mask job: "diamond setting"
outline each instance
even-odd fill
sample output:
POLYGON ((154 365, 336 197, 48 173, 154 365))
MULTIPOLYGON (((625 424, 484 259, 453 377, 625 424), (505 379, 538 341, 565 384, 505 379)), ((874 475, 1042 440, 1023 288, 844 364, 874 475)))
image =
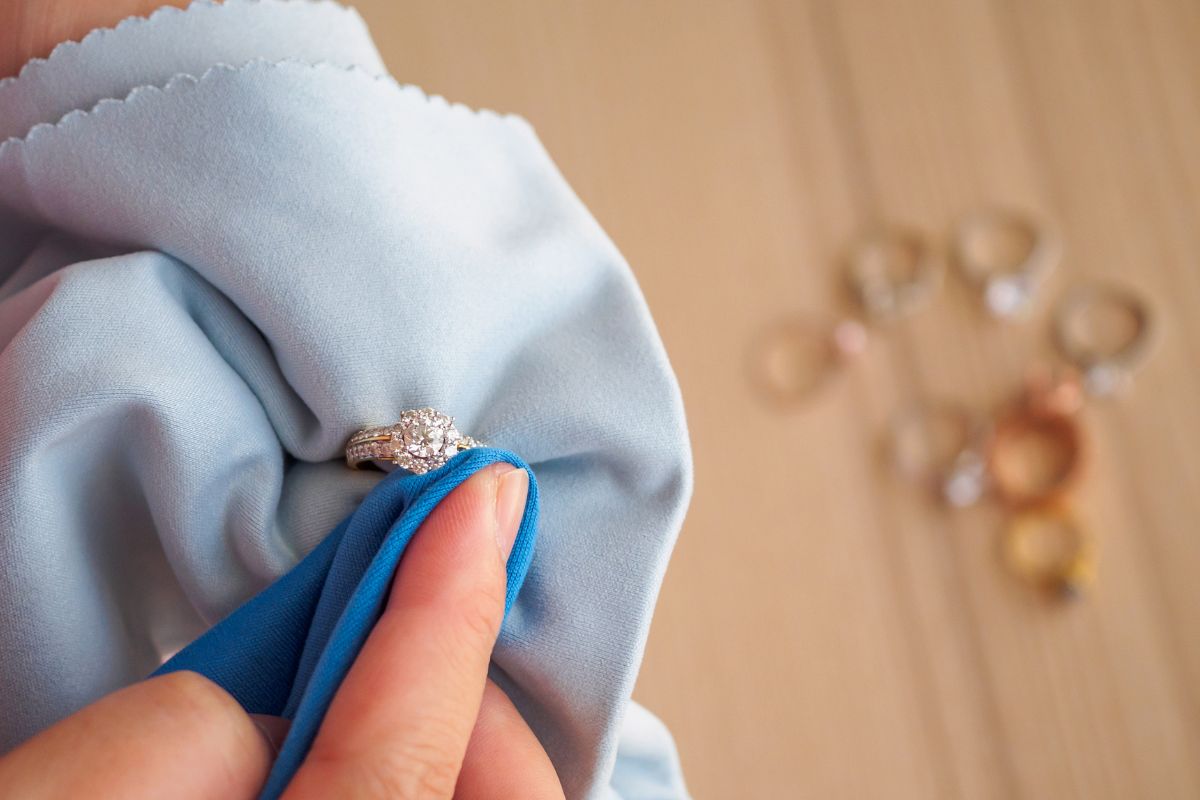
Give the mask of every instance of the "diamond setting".
POLYGON ((987 280, 984 290, 984 303, 990 313, 995 317, 1002 319, 1010 319, 1026 315, 1032 308, 1036 288, 1029 276, 1021 274, 1012 274, 993 277, 987 280))
POLYGON ((457 430, 453 418, 428 407, 404 411, 399 421, 393 425, 363 429, 350 438, 346 450, 347 463, 353 467, 365 461, 388 461, 415 474, 422 474, 441 467, 459 452, 482 444, 457 430))
POLYGON ((1084 373, 1084 384, 1087 392, 1095 396, 1104 397, 1116 394, 1125 388, 1128 382, 1128 374, 1122 371, 1117 365, 1106 362, 1100 362, 1091 365, 1084 373))

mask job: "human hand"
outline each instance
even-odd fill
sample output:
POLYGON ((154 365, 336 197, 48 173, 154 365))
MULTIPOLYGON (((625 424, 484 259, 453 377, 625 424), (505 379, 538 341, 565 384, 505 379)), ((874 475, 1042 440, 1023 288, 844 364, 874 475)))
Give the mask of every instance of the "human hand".
MULTIPOLYGON (((387 606, 333 700, 310 752, 285 792, 285 798, 560 798, 564 795, 548 756, 504 692, 487 678, 487 668, 503 615, 506 580, 504 562, 516 536, 529 484, 526 471, 498 462, 469 477, 431 512, 402 557, 387 606)), ((114 693, 47 729, 0 760, 0 796, 28 798, 253 798, 263 785, 287 723, 275 718, 251 717, 220 687, 196 673, 179 672, 156 677, 114 693)))

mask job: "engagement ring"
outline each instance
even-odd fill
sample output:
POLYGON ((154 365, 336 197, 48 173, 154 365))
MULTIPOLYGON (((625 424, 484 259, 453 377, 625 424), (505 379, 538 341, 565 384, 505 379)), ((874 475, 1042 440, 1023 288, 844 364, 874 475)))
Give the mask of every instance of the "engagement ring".
POLYGON ((418 475, 441 467, 452 457, 463 450, 482 446, 481 442, 462 434, 456 429, 453 418, 427 407, 403 411, 400 421, 391 425, 365 428, 354 434, 346 444, 346 462, 353 469, 364 462, 373 461, 389 462, 418 475))

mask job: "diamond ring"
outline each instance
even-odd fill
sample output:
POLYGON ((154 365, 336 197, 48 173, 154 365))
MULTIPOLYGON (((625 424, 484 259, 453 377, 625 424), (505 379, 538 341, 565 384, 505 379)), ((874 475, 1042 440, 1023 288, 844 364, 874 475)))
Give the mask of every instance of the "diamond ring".
POLYGON ((1037 224, 1028 216, 1004 209, 984 209, 967 216, 958 225, 954 242, 955 259, 962 273, 979 292, 985 308, 992 316, 1001 319, 1014 319, 1028 314, 1033 307, 1038 291, 1061 259, 1062 245, 1058 236, 1046 226, 1037 224))
POLYGON ((888 321, 912 315, 926 306, 939 291, 943 280, 943 267, 926 238, 914 230, 900 228, 881 228, 869 232, 854 243, 847 257, 848 277, 861 305, 868 316, 877 321, 888 321))
POLYGON ((373 461, 389 462, 418 475, 441 467, 459 452, 470 448, 483 446, 481 442, 459 433, 452 418, 431 408, 404 410, 399 421, 391 425, 365 428, 355 433, 347 442, 345 453, 348 466, 355 469, 364 462, 373 461))
POLYGON ((1056 592, 1065 599, 1076 599, 1095 581, 1097 558, 1095 541, 1082 527, 1065 505, 1052 503, 1046 506, 1019 512, 1009 523, 1004 536, 1004 555, 1009 568, 1028 582, 1056 592))
POLYGON ((1097 396, 1111 395, 1125 388, 1134 374, 1146 361, 1159 337, 1158 323, 1148 300, 1129 289, 1119 285, 1099 283, 1087 283, 1075 286, 1061 299, 1055 313, 1055 339, 1059 350, 1083 375, 1084 387, 1088 393, 1097 396))

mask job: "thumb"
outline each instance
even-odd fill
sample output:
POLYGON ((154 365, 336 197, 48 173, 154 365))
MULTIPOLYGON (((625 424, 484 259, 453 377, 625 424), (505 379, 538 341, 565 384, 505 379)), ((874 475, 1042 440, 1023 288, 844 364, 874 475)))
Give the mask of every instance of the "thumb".
POLYGON ((379 620, 334 699, 306 760, 290 784, 286 797, 382 796, 451 798, 481 701, 491 654, 503 616, 506 581, 505 564, 522 517, 528 490, 528 472, 499 462, 477 472, 448 494, 423 523, 401 560, 387 609, 379 620))
POLYGON ((266 738, 236 701, 219 686, 194 672, 180 671, 152 678, 109 695, 35 736, 0 760, 0 797, 41 798, 99 797, 150 798, 169 796, 177 798, 250 797, 258 792, 271 766, 272 750, 266 738))

